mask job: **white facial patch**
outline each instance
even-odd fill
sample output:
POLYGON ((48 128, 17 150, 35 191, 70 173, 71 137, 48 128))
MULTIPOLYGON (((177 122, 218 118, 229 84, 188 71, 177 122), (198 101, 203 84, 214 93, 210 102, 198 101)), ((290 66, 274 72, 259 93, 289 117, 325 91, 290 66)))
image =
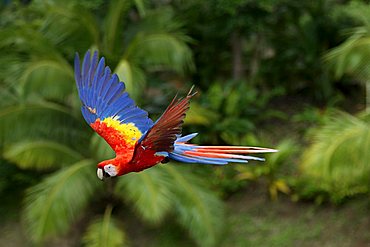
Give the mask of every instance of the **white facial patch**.
POLYGON ((106 165, 104 167, 104 171, 112 177, 116 176, 118 174, 117 170, 115 166, 111 164, 106 165))

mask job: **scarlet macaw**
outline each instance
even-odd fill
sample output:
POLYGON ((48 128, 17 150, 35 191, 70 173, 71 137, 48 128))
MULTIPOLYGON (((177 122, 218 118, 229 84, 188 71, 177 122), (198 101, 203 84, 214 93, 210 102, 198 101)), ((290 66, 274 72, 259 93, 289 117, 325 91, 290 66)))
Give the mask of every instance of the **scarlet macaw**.
POLYGON ((231 162, 246 163, 250 160, 264 160, 260 158, 246 155, 246 154, 275 152, 276 150, 267 148, 236 146, 200 146, 186 143, 198 134, 197 133, 181 136, 183 121, 189 106, 189 102, 194 93, 189 92, 185 98, 179 98, 175 97, 162 115, 155 123, 148 117, 148 113, 136 106, 134 102, 125 91, 125 84, 121 82, 116 74, 112 74, 110 68, 106 66, 104 56, 98 61, 98 53, 94 52, 92 59, 89 50, 85 55, 81 69, 78 53, 75 57, 75 78, 80 98, 82 102, 82 114, 89 125, 109 144, 116 154, 115 158, 98 163, 97 175, 101 180, 105 177, 111 177, 120 176, 132 172, 138 172, 156 165, 160 163, 164 163, 171 159, 181 162, 220 165, 225 165, 231 162))

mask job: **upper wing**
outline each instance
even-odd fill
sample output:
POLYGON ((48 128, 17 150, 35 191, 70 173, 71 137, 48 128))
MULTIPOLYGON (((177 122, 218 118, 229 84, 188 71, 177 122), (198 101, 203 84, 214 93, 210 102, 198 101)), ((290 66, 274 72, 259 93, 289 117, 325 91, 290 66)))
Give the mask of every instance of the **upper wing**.
POLYGON ((139 162, 141 157, 147 153, 156 153, 163 152, 168 153, 174 151, 174 144, 177 138, 181 133, 182 129, 183 121, 186 115, 186 112, 189 108, 190 100, 193 95, 190 90, 187 96, 182 99, 177 99, 176 95, 175 97, 162 115, 137 145, 133 159, 133 162, 139 162))
POLYGON ((120 152, 127 146, 135 146, 136 142, 144 135, 153 124, 152 120, 148 116, 147 112, 137 107, 134 102, 125 91, 125 84, 121 82, 116 74, 112 74, 110 68, 106 65, 103 57, 98 63, 98 53, 95 51, 91 59, 90 50, 85 55, 82 66, 80 68, 80 60, 77 53, 75 57, 75 78, 80 98, 82 102, 82 114, 89 125, 105 139, 108 143, 116 152, 120 152))

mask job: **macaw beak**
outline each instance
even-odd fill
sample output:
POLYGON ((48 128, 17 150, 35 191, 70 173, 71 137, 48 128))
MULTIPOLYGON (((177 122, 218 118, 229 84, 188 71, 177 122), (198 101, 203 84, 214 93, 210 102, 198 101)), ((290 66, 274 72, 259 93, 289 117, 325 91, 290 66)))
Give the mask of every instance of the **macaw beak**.
POLYGON ((100 180, 103 180, 104 176, 103 171, 103 169, 99 168, 97 170, 97 175, 100 180))

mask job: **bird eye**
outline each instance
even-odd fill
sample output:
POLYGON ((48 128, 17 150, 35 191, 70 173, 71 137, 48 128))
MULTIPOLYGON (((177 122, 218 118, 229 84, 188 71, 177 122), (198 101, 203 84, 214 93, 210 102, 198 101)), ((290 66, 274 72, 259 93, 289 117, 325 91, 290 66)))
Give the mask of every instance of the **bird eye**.
POLYGON ((117 175, 118 172, 117 171, 116 167, 114 165, 110 164, 109 164, 105 166, 104 165, 104 170, 108 175, 112 177, 117 175))

